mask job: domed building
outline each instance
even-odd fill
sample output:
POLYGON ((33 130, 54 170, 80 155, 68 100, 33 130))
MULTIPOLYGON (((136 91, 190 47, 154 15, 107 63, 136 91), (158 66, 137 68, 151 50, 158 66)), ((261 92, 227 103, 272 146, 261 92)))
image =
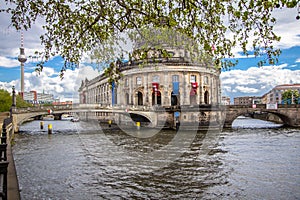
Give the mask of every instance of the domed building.
MULTIPOLYGON (((146 53, 137 48, 133 51, 130 61, 117 65, 117 69, 122 75, 117 83, 110 84, 107 77, 103 74, 91 80, 84 80, 79 90, 81 104, 97 104, 100 106, 111 106, 129 109, 133 108, 151 111, 159 109, 169 110, 167 113, 161 113, 157 117, 158 122, 161 117, 167 118, 170 122, 168 126, 173 126, 173 122, 177 116, 181 122, 188 121, 203 120, 203 116, 207 116, 219 119, 219 113, 212 113, 208 107, 220 104, 221 100, 220 79, 219 81, 220 69, 214 68, 211 64, 197 63, 193 62, 189 52, 183 48, 170 48, 165 46, 163 51, 155 49, 147 49, 146 53), (193 107, 197 109, 186 114, 179 116, 177 113, 184 108, 191 108, 193 107), (169 56, 161 55, 165 52, 169 56), (201 107, 205 107, 205 109, 201 111, 201 107)), ((159 122, 154 123, 158 126, 159 122)))

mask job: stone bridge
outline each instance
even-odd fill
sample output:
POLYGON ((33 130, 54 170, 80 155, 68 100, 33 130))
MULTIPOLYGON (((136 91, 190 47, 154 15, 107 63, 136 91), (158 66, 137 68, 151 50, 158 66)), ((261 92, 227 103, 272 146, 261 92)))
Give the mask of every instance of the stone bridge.
POLYGON ((156 120, 156 115, 149 111, 149 109, 145 107, 128 106, 124 107, 120 107, 114 106, 116 107, 106 106, 107 105, 102 106, 98 104, 75 104, 71 105, 41 106, 36 107, 20 108, 16 109, 16 108, 12 109, 12 113, 15 132, 18 132, 19 126, 23 123, 33 118, 37 118, 47 115, 51 112, 51 114, 55 116, 55 119, 60 119, 62 114, 70 114, 79 116, 82 120, 86 120, 86 121, 94 119, 100 120, 99 119, 98 113, 104 113, 102 121, 112 120, 111 114, 119 114, 133 118, 134 116, 138 116, 147 120, 151 122, 156 120))
POLYGON ((258 104, 254 106, 252 106, 230 105, 226 107, 226 116, 224 124, 224 127, 231 127, 232 123, 238 116, 255 113, 270 113, 275 115, 279 117, 282 121, 284 125, 295 127, 300 127, 300 104, 289 104, 291 105, 283 104, 278 104, 276 108, 271 109, 267 109, 266 104, 258 104))
POLYGON ((105 105, 93 104, 74 104, 72 105, 35 107, 19 109, 13 109, 12 113, 15 126, 15 131, 18 131, 18 126, 28 119, 38 116, 48 114, 50 109, 58 119, 62 114, 67 113, 77 115, 84 120, 95 119, 104 121, 111 120, 113 116, 118 115, 113 120, 119 124, 126 116, 133 118, 129 120, 133 122, 141 120, 147 122, 152 123, 152 127, 163 127, 159 120, 163 119, 163 123, 169 122, 171 125, 174 121, 174 112, 178 112, 182 113, 185 111, 192 113, 207 112, 218 111, 221 113, 218 119, 223 127, 230 128, 234 120, 239 116, 254 113, 271 113, 278 116, 283 122, 286 125, 294 127, 300 127, 300 105, 295 104, 289 105, 278 105, 276 109, 267 109, 265 104, 261 104, 253 106, 249 105, 250 106, 231 105, 227 106, 213 106, 209 105, 203 106, 199 105, 193 106, 170 107, 166 108, 161 107, 131 106, 115 106, 113 107, 105 105))

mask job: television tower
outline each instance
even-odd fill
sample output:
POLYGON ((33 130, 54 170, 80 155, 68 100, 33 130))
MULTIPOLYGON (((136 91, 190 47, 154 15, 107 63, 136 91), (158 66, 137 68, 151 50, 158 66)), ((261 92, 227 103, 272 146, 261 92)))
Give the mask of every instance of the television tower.
POLYGON ((18 60, 21 64, 21 95, 23 98, 24 88, 24 63, 25 63, 27 59, 25 55, 24 46, 23 30, 22 32, 21 30, 21 40, 20 55, 18 56, 18 60))

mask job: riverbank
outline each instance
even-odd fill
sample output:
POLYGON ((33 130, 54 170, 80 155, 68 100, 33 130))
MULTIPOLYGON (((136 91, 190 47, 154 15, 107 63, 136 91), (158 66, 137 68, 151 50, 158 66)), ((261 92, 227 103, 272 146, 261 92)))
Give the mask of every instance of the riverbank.
MULTIPOLYGON (((7 194, 8 200, 20 200, 20 194, 18 180, 15 165, 11 145, 8 139, 7 152, 7 161, 9 162, 8 166, 7 179, 7 194)), ((8 117, 9 117, 9 112, 2 112, 4 113, 0 113, 0 128, 1 126, 0 134, 2 134, 2 132, 3 120, 8 117)))
POLYGON ((8 200, 20 200, 20 194, 18 181, 17 174, 14 161, 11 145, 9 144, 8 143, 7 150, 7 158, 9 163, 8 168, 8 173, 7 177, 8 181, 7 180, 8 186, 7 190, 8 196, 8 200))

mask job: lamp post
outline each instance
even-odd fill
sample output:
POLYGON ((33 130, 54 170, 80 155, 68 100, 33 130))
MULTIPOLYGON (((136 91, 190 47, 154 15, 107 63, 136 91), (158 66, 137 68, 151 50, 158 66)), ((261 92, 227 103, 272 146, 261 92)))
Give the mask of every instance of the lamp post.
POLYGON ((10 116, 12 119, 12 112, 14 111, 15 113, 16 105, 16 99, 15 88, 13 85, 12 90, 12 104, 10 110, 10 116))
POLYGON ((12 90, 12 107, 15 107, 16 105, 16 93, 15 95, 16 91, 15 93, 15 88, 13 85, 12 90))

